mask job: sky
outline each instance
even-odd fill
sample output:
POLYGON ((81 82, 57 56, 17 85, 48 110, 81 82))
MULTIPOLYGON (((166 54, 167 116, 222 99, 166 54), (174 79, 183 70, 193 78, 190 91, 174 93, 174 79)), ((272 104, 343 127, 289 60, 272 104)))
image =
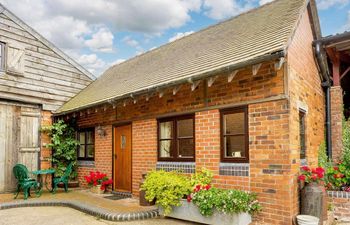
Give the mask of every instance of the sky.
MULTIPOLYGON (((272 0, 0 0, 1 3, 25 22, 87 69, 97 77, 109 67, 165 44, 246 11, 267 3, 272 0)), ((316 0, 321 24, 322 35, 326 36, 350 30, 350 0, 316 0)))

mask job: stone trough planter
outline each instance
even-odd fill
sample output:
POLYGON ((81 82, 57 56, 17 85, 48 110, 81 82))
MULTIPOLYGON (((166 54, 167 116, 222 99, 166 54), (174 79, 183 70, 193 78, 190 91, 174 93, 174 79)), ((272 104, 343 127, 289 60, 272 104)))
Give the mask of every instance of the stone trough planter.
MULTIPOLYGON (((246 225, 250 224, 252 220, 251 215, 247 213, 233 214, 226 214, 215 212, 212 216, 208 217, 202 216, 199 211, 196 205, 192 203, 187 202, 186 200, 182 200, 182 206, 174 207, 171 213, 167 217, 190 221, 199 223, 217 225, 246 225)), ((159 206, 159 211, 160 215, 164 215, 163 209, 159 206)))

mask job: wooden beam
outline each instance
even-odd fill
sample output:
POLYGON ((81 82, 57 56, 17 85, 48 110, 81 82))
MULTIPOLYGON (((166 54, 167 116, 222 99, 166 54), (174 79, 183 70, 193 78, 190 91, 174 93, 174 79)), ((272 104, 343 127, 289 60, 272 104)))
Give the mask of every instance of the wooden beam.
POLYGON ((350 67, 348 67, 342 74, 340 77, 340 80, 342 80, 345 75, 350 71, 350 67))
POLYGON ((228 75, 228 83, 232 82, 232 81, 239 71, 240 70, 234 70, 233 72, 228 75))
POLYGON ((177 85, 179 86, 174 87, 172 94, 173 92, 173 95, 176 95, 179 90, 181 89, 182 85, 177 85))
POLYGON ((277 71, 281 69, 284 63, 285 59, 284 57, 281 57, 279 61, 275 63, 275 70, 277 71))
POLYGON ((263 63, 258 63, 260 64, 253 65, 252 68, 252 72, 253 76, 256 76, 262 64, 263 63))
POLYGON ((188 80, 188 81, 191 85, 191 91, 193 91, 197 88, 200 83, 200 80, 193 81, 190 77, 188 80))
POLYGON ((209 87, 211 87, 215 81, 219 76, 213 76, 215 77, 210 77, 207 81, 208 88, 209 87))
POLYGON ((336 48, 326 48, 326 50, 327 54, 330 59, 332 63, 333 79, 333 86, 340 86, 340 60, 339 53, 334 49, 336 48))
POLYGON ((200 83, 200 80, 196 80, 198 81, 194 81, 191 86, 191 91, 193 91, 197 88, 200 83))

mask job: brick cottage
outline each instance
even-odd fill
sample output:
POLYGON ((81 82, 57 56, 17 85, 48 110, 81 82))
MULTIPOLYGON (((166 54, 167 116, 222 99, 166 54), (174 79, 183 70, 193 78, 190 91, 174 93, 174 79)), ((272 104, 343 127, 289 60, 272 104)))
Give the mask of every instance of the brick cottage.
POLYGON ((214 172, 214 183, 215 187, 241 189, 257 193, 264 209, 256 220, 270 224, 292 224, 292 218, 299 213, 298 183, 297 177, 301 163, 316 167, 319 146, 324 140, 326 112, 326 96, 321 83, 329 81, 319 72, 312 42, 320 38, 319 20, 314 0, 277 0, 273 2, 150 51, 110 68, 99 78, 64 105, 55 114, 57 119, 74 120, 78 123, 78 136, 81 144, 78 152, 79 166, 78 170, 80 185, 86 185, 83 177, 93 170, 105 172, 114 179, 113 189, 138 195, 141 175, 153 169, 182 170, 188 174, 204 167, 214 172))

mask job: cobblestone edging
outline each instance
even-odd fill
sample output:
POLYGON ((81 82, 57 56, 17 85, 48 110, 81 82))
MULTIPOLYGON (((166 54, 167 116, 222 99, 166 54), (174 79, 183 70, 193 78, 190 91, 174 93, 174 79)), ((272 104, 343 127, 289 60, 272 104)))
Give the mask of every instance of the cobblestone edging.
POLYGON ((339 198, 350 199, 350 192, 340 191, 327 191, 328 196, 334 198, 339 198))
POLYGON ((105 220, 114 221, 123 221, 140 220, 154 218, 159 216, 158 209, 153 209, 148 211, 120 213, 111 211, 90 205, 84 204, 78 201, 45 201, 36 200, 32 201, 22 201, 6 203, 0 203, 0 210, 11 209, 11 208, 30 207, 53 206, 58 206, 69 207, 80 211, 85 213, 105 220))

